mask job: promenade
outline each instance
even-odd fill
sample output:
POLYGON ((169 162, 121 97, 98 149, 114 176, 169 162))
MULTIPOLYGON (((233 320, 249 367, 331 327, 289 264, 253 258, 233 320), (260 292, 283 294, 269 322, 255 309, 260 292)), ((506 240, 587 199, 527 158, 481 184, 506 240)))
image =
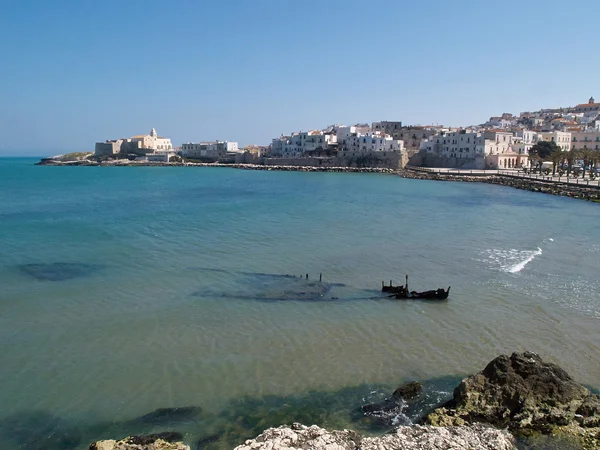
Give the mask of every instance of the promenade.
POLYGON ((592 179, 586 176, 585 178, 579 177, 567 176, 531 174, 524 173, 522 170, 510 169, 479 170, 446 168, 430 168, 410 166, 406 166, 406 169, 418 172, 450 176, 479 176, 483 177, 490 176, 497 176, 512 177, 526 180, 565 184, 583 187, 591 187, 600 188, 600 178, 592 179))

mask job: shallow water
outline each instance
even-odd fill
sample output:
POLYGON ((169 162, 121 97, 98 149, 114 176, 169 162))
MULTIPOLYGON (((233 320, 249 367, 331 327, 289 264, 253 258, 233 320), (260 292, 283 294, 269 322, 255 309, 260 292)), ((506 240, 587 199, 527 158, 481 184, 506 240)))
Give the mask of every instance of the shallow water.
MULTIPOLYGON (((219 417, 241 398, 302 397, 310 391, 335 392, 352 386, 393 386, 408 380, 461 375, 477 371, 498 354, 529 349, 562 366, 580 382, 600 387, 600 281, 597 275, 600 264, 599 210, 596 204, 484 184, 408 180, 386 175, 244 171, 230 169, 154 168, 35 167, 28 159, 0 159, 0 234, 2 241, 0 264, 0 427, 16 417, 34 417, 17 423, 41 423, 41 413, 55 417, 58 428, 68 426, 83 430, 77 448, 86 447, 94 424, 117 424, 115 430, 130 431, 125 424, 158 408, 198 405, 211 417, 219 417), (410 289, 423 290, 453 286, 448 302, 408 302, 378 298, 382 280, 402 283, 408 272, 410 289)), ((15 440, 5 438, 0 448, 16 449, 15 440)))

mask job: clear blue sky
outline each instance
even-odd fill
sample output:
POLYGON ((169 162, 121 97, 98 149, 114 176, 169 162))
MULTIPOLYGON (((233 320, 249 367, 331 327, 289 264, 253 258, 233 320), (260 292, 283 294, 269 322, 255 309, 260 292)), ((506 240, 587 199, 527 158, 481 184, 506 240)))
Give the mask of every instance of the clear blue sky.
POLYGON ((411 1, 397 1, 177 0, 0 0, 0 155, 45 155, 66 151, 93 149, 93 142, 149 132, 153 126, 177 145, 190 141, 222 139, 264 145, 283 132, 325 127, 329 124, 398 120, 408 124, 435 123, 456 126, 485 122, 490 115, 581 103, 593 95, 600 99, 600 64, 596 18, 600 17, 600 0, 411 1))

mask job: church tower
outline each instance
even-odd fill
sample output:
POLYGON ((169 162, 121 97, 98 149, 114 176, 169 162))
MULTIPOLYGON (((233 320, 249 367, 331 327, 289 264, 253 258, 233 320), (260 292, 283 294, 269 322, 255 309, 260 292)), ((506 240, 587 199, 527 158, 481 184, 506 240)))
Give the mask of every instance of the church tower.
POLYGON ((595 102, 594 98, 592 97, 594 96, 590 97, 589 102, 587 103, 591 104, 594 104, 595 102))
POLYGON ((150 135, 150 136, 155 137, 157 137, 157 134, 155 128, 152 128, 150 135))

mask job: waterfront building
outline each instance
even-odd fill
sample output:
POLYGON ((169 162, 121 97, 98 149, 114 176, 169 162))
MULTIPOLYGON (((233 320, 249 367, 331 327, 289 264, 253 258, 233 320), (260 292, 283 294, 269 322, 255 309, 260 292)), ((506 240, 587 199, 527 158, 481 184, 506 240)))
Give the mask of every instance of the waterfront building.
POLYGON ((173 151, 167 150, 162 150, 146 154, 143 158, 150 162, 169 162, 171 157, 176 155, 177 154, 173 151))
POLYGON ((95 156, 102 156, 133 153, 138 154, 146 154, 155 152, 157 150, 163 150, 165 151, 174 150, 170 139, 158 136, 156 131, 153 127, 149 135, 137 135, 130 138, 125 138, 114 140, 108 140, 104 142, 99 142, 95 144, 95 156))
POLYGON ((571 132, 553 131, 551 132, 543 132, 537 133, 537 142, 542 141, 552 141, 556 143, 563 151, 568 151, 571 147, 571 132))
POLYGON ((420 149, 421 143, 429 139, 444 129, 438 126, 405 126, 390 133, 393 139, 404 141, 404 148, 408 150, 416 151, 420 149))
POLYGON ((282 135, 280 138, 273 139, 271 145, 271 156, 275 157, 296 158, 313 154, 319 154, 327 151, 333 146, 337 145, 338 141, 338 136, 335 127, 330 127, 327 131, 319 130, 314 130, 306 132, 297 132, 287 136, 282 135))
POLYGON ((121 147, 124 139, 119 139, 117 140, 108 140, 104 142, 97 142, 95 145, 95 150, 94 155, 98 157, 99 156, 110 156, 118 154, 121 152, 121 147))
POLYGON ((474 132, 468 132, 465 130, 452 131, 446 129, 424 141, 422 147, 426 152, 433 153, 446 158, 474 158, 478 153, 484 155, 483 150, 477 147, 477 140, 480 136, 480 133, 474 132))
POLYGON ((237 142, 221 141, 217 140, 217 141, 194 143, 189 142, 181 145, 181 151, 183 157, 191 158, 216 160, 227 157, 227 153, 235 153, 239 151, 237 142))
POLYGON ((173 148, 170 139, 158 136, 155 128, 152 128, 150 134, 146 135, 137 135, 130 138, 128 142, 134 143, 139 142, 139 148, 149 150, 172 150, 173 148))
POLYGON ((582 150, 586 149, 595 150, 600 150, 600 131, 595 130, 593 131, 580 131, 571 133, 571 150, 582 150))
POLYGON ((404 143, 400 140, 396 140, 387 134, 375 131, 363 135, 359 134, 352 134, 344 138, 343 142, 339 142, 339 150, 344 155, 355 156, 360 153, 379 152, 402 152, 404 143))

